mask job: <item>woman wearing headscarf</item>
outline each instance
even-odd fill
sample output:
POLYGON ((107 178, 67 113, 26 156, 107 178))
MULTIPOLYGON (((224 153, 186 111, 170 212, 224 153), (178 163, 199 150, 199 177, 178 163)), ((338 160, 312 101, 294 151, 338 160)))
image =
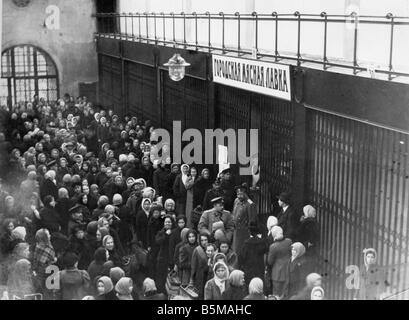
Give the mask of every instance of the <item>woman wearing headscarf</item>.
POLYGON ((58 188, 56 184, 56 175, 55 171, 51 170, 50 170, 45 174, 45 178, 44 182, 40 186, 40 196, 42 201, 44 201, 44 199, 47 195, 51 195, 55 199, 59 198, 58 197, 58 188))
POLYGON ((193 250, 191 264, 191 276, 189 284, 194 286, 198 289, 199 295, 199 300, 203 300, 204 288, 207 278, 209 270, 209 258, 206 253, 207 246, 209 245, 209 234, 199 234, 199 245, 193 250))
POLYGON ((176 218, 176 226, 172 231, 171 236, 170 234, 169 249, 170 259, 170 263, 172 267, 173 268, 177 262, 178 261, 174 259, 176 247, 180 248, 180 247, 185 240, 185 237, 181 237, 181 233, 184 228, 185 230, 186 222, 186 217, 182 215, 181 215, 176 218))
POLYGON ((176 201, 176 205, 178 214, 182 214, 185 215, 186 213, 186 206, 187 188, 190 184, 191 178, 189 175, 189 171, 190 169, 188 165, 184 163, 181 167, 181 173, 177 175, 173 185, 173 194, 176 201))
POLYGON ((311 300, 324 300, 324 289, 322 287, 318 286, 317 286, 313 288, 311 292, 311 300))
POLYGON ((173 200, 175 197, 175 196, 173 192, 173 186, 177 176, 179 175, 179 164, 175 163, 172 163, 170 167, 170 173, 167 175, 166 180, 166 187, 163 195, 164 199, 172 198, 173 200))
POLYGON ((118 217, 120 219, 118 223, 118 235, 123 248, 126 254, 129 253, 130 244, 133 238, 132 229, 133 218, 131 212, 129 208, 123 204, 123 200, 121 194, 114 194, 113 199, 113 205, 115 206, 118 217))
POLYGON ((183 238, 183 242, 176 247, 175 254, 175 262, 177 266, 178 273, 181 280, 181 285, 184 286, 188 285, 191 277, 191 266, 193 253, 197 245, 197 234, 195 230, 184 228, 181 233, 181 238, 183 238))
MULTIPOLYGON (((150 220, 152 215, 150 214, 151 212, 151 208, 152 202, 150 199, 146 198, 141 200, 141 205, 136 215, 135 220, 135 228, 137 240, 141 243, 144 248, 148 248, 149 247, 148 242, 148 236, 150 220)), ((154 236, 157 234, 153 235, 154 236)))
POLYGON ((133 286, 133 282, 131 278, 127 277, 123 277, 116 283, 115 287, 116 295, 119 301, 120 300, 134 300, 132 296, 133 286))
POLYGON ((14 197, 10 195, 9 195, 5 197, 4 202, 4 207, 3 212, 4 218, 19 219, 21 211, 21 208, 17 205, 14 197))
POLYGON ((108 259, 112 261, 113 261, 114 265, 117 266, 121 267, 122 265, 122 258, 119 252, 119 250, 117 250, 116 245, 114 239, 111 235, 107 235, 103 237, 102 243, 103 247, 107 250, 108 254, 108 259))
POLYGON ((221 253, 225 255, 226 259, 226 263, 229 268, 230 272, 237 268, 238 264, 238 258, 236 252, 233 251, 230 245, 230 241, 228 240, 224 237, 218 241, 218 249, 216 253, 221 253))
POLYGON ((193 208, 195 208, 200 205, 200 207, 203 203, 204 197, 207 191, 212 188, 212 181, 210 177, 210 172, 208 168, 204 168, 201 172, 200 176, 197 180, 193 189, 193 208))
POLYGON ((46 269, 48 266, 58 261, 53 247, 50 240, 51 238, 49 231, 46 229, 41 229, 37 231, 35 237, 36 243, 33 255, 32 262, 32 266, 37 275, 38 282, 41 292, 46 290, 45 285, 45 280, 47 276, 46 269))
POLYGON ((316 212, 315 208, 310 205, 303 206, 303 215, 300 220, 301 222, 298 230, 297 237, 298 241, 304 245, 306 249, 306 255, 312 258, 316 257, 318 249, 317 247, 319 239, 319 226, 316 217, 316 212))
POLYGON ((273 227, 278 225, 278 219, 274 216, 269 216, 267 220, 267 238, 268 246, 270 246, 274 241, 271 231, 273 227))
POLYGON ((33 273, 31 269, 31 263, 26 259, 20 259, 15 263, 13 268, 8 278, 7 285, 10 298, 11 297, 16 296, 20 298, 20 299, 24 299, 24 296, 35 293, 34 283, 33 278, 33 273))
MULTIPOLYGON (((193 206, 194 190, 195 184, 197 181, 197 169, 193 166, 190 170, 190 174, 185 185, 186 189, 186 205, 185 214, 187 218, 187 225, 189 228, 193 228, 193 226, 191 218, 192 212, 195 207, 193 206)), ((183 178, 182 176, 182 180, 183 182, 183 178)))
POLYGON ((13 248, 13 240, 12 231, 15 227, 15 220, 13 219, 8 218, 3 221, 2 226, 0 242, 1 258, 6 257, 12 252, 13 248))
POLYGON ((244 298, 243 300, 267 300, 263 292, 264 291, 262 279, 258 278, 254 278, 250 281, 249 288, 249 295, 244 298))
POLYGON ((228 280, 229 278, 229 271, 227 265, 223 262, 216 262, 213 268, 214 277, 206 283, 204 291, 204 300, 223 300, 222 294, 229 288, 230 284, 228 280))
POLYGON ((169 247, 170 237, 174 228, 174 221, 171 216, 165 216, 164 221, 163 229, 158 232, 155 237, 155 241, 159 248, 158 256, 157 258, 155 282, 158 288, 158 291, 162 293, 166 293, 165 282, 166 284, 166 278, 170 268, 171 268, 171 257, 169 247))
POLYGON ((118 300, 116 296, 116 295, 112 281, 109 277, 105 276, 102 276, 97 279, 96 284, 96 291, 95 300, 118 300))
POLYGON ((230 273, 229 278, 229 286, 225 291, 222 296, 224 301, 225 300, 243 300, 247 295, 247 288, 245 282, 245 275, 243 271, 239 270, 234 270, 230 273))
POLYGON ((143 296, 142 300, 167 300, 166 296, 162 293, 158 293, 155 282, 154 280, 150 278, 146 278, 143 282, 143 296))
POLYGON ((271 274, 272 290, 272 294, 279 297, 282 297, 284 293, 284 287, 287 276, 287 271, 288 261, 291 256, 291 247, 292 241, 289 239, 284 237, 282 228, 278 226, 274 226, 271 231, 274 241, 274 243, 270 246, 268 254, 267 262, 268 266, 268 273, 271 274))
POLYGON ((322 281, 322 276, 316 273, 310 273, 305 279, 305 285, 303 289, 299 291, 299 293, 289 298, 291 299, 288 300, 310 300, 311 296, 312 290, 315 287, 321 287, 322 281))
POLYGON ((306 259, 304 255, 306 250, 303 244, 299 242, 296 242, 291 245, 291 257, 288 262, 286 282, 284 290, 284 296, 287 298, 291 297, 295 295, 302 289, 304 282, 305 277, 309 272, 306 259))
POLYGON ((364 264, 360 267, 359 289, 355 297, 359 300, 381 300, 383 295, 385 294, 389 285, 386 275, 385 269, 377 264, 377 251, 373 248, 365 248, 363 251, 364 264))
POLYGON ((170 198, 166 200, 164 204, 165 213, 171 215, 175 215, 176 204, 174 200, 170 198))

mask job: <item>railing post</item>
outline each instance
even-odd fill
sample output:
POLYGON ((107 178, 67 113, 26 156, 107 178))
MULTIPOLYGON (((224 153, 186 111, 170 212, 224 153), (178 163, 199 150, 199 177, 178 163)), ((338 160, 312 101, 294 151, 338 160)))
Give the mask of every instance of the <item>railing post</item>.
POLYGON ((300 66, 301 64, 301 60, 300 62, 301 57, 300 52, 300 40, 301 34, 300 36, 301 30, 301 15, 297 10, 294 14, 297 18, 298 16, 298 28, 297 51, 297 66, 300 66))
POLYGON ((148 20, 148 12, 144 12, 146 23, 146 40, 148 45, 149 43, 149 39, 150 39, 149 35, 148 20))
POLYGON ((139 42, 141 42, 141 37, 142 39, 141 34, 141 15, 138 11, 136 14, 138 15, 138 24, 139 38, 139 42))
POLYGON ((258 57, 258 16, 257 12, 252 12, 252 16, 255 17, 255 40, 254 44, 256 53, 256 60, 258 57))
POLYGON ((165 23, 166 25, 165 20, 165 16, 164 12, 159 13, 162 15, 163 27, 163 35, 164 45, 166 45, 166 30, 165 23))
POLYGON ((327 68, 326 64, 328 60, 327 57, 326 53, 327 51, 327 28, 328 18, 326 12, 322 12, 321 15, 321 17, 324 17, 324 45, 323 62, 323 69, 326 70, 327 68))
POLYGON ((175 16, 173 12, 171 12, 171 14, 173 22, 173 39, 174 47, 176 47, 175 31, 175 16))
POLYGON ((154 20, 154 32, 155 44, 158 44, 157 32, 156 25, 156 14, 155 12, 151 13, 153 14, 154 20))
POLYGON ((388 13, 386 17, 386 18, 391 20, 391 24, 390 39, 390 43, 389 62, 389 72, 390 72, 387 79, 392 80, 392 76, 393 64, 392 65, 393 59, 393 52, 394 26, 394 19, 395 19, 392 13, 388 13))
POLYGON ((128 40, 127 25, 127 14, 125 13, 121 13, 124 15, 125 27, 125 40, 128 40))
POLYGON ((224 55, 225 51, 225 17, 223 12, 220 12, 219 15, 220 16, 222 17, 222 52, 224 55))
POLYGON ((358 32, 358 15, 356 12, 352 12, 350 16, 354 18, 354 40, 353 65, 353 74, 356 75, 357 73, 356 67, 358 66, 357 61, 357 50, 358 32))
POLYGON ((239 12, 235 12, 235 16, 237 16, 238 26, 238 47, 237 45, 238 54, 240 54, 241 46, 241 21, 240 14, 239 12))
POLYGON ((210 12, 207 11, 205 14, 206 15, 208 15, 208 50, 210 53, 211 49, 211 16, 210 12))
POLYGON ((133 41, 135 37, 134 32, 134 20, 133 13, 130 12, 129 14, 131 18, 131 26, 132 30, 131 28, 132 32, 132 39, 133 41))
POLYGON ((278 61, 278 55, 279 57, 278 48, 278 16, 277 12, 273 12, 272 14, 273 18, 275 15, 275 61, 278 61))
POLYGON ((186 38, 186 14, 183 12, 181 12, 181 14, 183 17, 183 44, 183 45, 186 50, 187 45, 186 38))
POLYGON ((194 12, 192 14, 195 18, 195 40, 196 50, 198 50, 198 21, 197 14, 198 13, 194 12))

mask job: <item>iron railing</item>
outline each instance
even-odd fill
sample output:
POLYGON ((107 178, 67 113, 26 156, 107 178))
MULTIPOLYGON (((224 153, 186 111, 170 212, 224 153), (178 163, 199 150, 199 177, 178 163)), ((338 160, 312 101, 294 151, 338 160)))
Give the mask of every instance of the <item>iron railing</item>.
POLYGON ((359 15, 353 12, 349 15, 330 15, 323 12, 319 14, 303 14, 298 11, 292 14, 281 14, 274 12, 270 14, 260 14, 256 12, 249 14, 242 14, 238 12, 233 14, 221 12, 217 13, 169 13, 98 13, 93 16, 97 18, 98 26, 97 36, 172 46, 212 52, 217 51, 224 53, 236 53, 240 55, 249 54, 258 59, 269 58, 278 61, 285 59, 292 61, 299 66, 304 63, 312 63, 321 65, 324 70, 333 67, 351 69, 354 75, 364 71, 368 71, 368 67, 361 65, 358 55, 358 45, 359 39, 358 34, 360 25, 383 25, 389 28, 389 39, 383 39, 389 43, 388 58, 383 67, 373 68, 373 72, 386 75, 390 81, 395 77, 409 77, 409 71, 404 68, 397 70, 394 66, 394 55, 398 44, 398 50, 404 50, 407 43, 397 43, 394 39, 396 32, 396 27, 409 26, 409 17, 395 16, 390 13, 384 16, 377 16, 359 15), (344 24, 347 23, 353 31, 352 61, 347 61, 336 59, 328 59, 328 26, 335 24, 344 24), (323 51, 321 56, 308 57, 302 54, 301 44, 302 40, 302 25, 306 23, 322 23, 323 51), (291 22, 297 24, 297 47, 294 55, 279 51, 280 24, 284 22, 291 22), (271 22, 274 27, 274 42, 271 52, 259 52, 259 25, 266 22, 271 22), (254 46, 250 48, 244 48, 242 42, 242 30, 244 22, 253 24, 254 36, 253 40, 254 46), (233 22, 237 29, 237 40, 235 47, 226 47, 226 21, 233 22), (207 41, 199 40, 198 23, 205 21, 207 25, 207 31, 208 37, 207 41), (176 20, 183 23, 183 39, 176 39, 176 20), (186 36, 187 24, 189 20, 194 29, 194 39, 188 41, 186 36), (221 46, 212 44, 212 37, 216 34, 221 37, 221 46), (221 22, 221 28, 217 30, 212 26, 216 20, 221 22), (168 26, 171 26, 171 37, 166 37, 168 26), (159 33, 160 25, 163 29, 159 33), (153 26, 153 32, 149 29, 153 26))

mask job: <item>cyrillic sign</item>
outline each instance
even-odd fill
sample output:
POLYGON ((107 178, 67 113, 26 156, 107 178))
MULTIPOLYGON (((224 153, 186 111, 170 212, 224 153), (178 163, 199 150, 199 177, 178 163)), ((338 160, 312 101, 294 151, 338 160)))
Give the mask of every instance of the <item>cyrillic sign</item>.
POLYGON ((214 82, 247 90, 291 101, 290 72, 290 67, 286 65, 267 62, 231 57, 223 55, 212 55, 213 75, 214 82))

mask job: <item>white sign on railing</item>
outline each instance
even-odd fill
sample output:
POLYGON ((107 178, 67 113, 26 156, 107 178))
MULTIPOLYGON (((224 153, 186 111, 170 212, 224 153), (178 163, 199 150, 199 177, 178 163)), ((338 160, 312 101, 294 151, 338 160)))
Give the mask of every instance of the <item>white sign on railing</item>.
POLYGON ((238 58, 222 55, 212 55, 213 75, 213 81, 218 83, 243 89, 291 101, 290 72, 290 67, 287 65, 238 58))

